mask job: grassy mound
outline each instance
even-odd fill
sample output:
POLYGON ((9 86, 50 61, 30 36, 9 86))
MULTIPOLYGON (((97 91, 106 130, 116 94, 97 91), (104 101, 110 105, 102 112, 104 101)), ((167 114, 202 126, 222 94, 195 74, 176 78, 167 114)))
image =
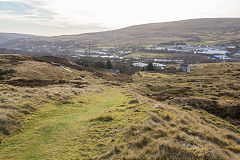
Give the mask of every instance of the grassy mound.
POLYGON ((172 106, 162 104, 155 110, 148 113, 150 117, 149 120, 143 121, 136 125, 131 126, 126 132, 125 130, 123 142, 116 146, 109 152, 101 157, 101 159, 123 159, 130 160, 134 159, 139 160, 162 159, 189 159, 193 160, 206 159, 219 160, 234 159, 236 160, 240 158, 239 150, 240 134, 240 130, 227 122, 220 119, 205 112, 192 109, 191 111, 183 109, 175 108, 172 106))

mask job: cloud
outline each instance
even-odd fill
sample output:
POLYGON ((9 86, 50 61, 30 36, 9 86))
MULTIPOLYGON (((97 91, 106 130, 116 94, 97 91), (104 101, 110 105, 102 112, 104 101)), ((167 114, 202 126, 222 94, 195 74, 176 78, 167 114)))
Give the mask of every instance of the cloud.
POLYGON ((18 21, 26 21, 34 23, 43 24, 40 22, 44 21, 47 22, 51 22, 54 18, 54 13, 49 12, 49 11, 38 8, 26 3, 21 2, 7 1, 0 1, 0 13, 1 19, 10 19, 18 21))
POLYGON ((6 19, 19 22, 22 21, 33 24, 37 24, 43 26, 51 26, 54 28, 59 28, 78 31, 78 33, 87 32, 99 31, 124 27, 131 25, 178 20, 191 18, 218 17, 240 17, 240 0, 195 0, 197 1, 189 0, 134 0, 0 0, 0 19, 6 19))
POLYGON ((66 5, 65 8, 63 2, 52 0, 47 1, 45 0, 12 0, 4 1, 0 0, 0 19, 22 22, 23 21, 29 23, 37 24, 43 26, 50 26, 53 28, 62 28, 68 31, 62 31, 62 34, 67 33, 70 31, 78 31, 78 33, 89 32, 94 32, 98 31, 109 30, 110 28, 98 22, 93 20, 89 20, 91 16, 87 12, 79 10, 77 8, 66 5))

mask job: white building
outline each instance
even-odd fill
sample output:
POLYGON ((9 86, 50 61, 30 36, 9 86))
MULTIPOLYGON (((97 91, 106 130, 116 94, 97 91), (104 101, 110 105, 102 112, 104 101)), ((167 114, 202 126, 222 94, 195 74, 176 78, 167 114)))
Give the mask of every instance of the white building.
POLYGON ((162 59, 154 59, 154 62, 172 62, 172 60, 162 59))
POLYGON ((183 72, 190 72, 191 70, 191 66, 187 64, 180 64, 180 70, 183 72))
POLYGON ((229 52, 228 51, 222 50, 213 50, 209 49, 211 50, 205 50, 198 52, 202 54, 215 55, 225 55, 229 52))
POLYGON ((93 51, 94 54, 103 55, 107 55, 107 53, 105 52, 93 51))
POLYGON ((144 67, 148 65, 148 64, 140 62, 136 62, 131 64, 134 66, 139 67, 144 67))
POLYGON ((227 46, 227 49, 236 49, 236 46, 227 46))
POLYGON ((235 56, 240 56, 240 49, 239 51, 235 53, 235 56))
POLYGON ((83 49, 79 50, 75 50, 76 53, 85 53, 85 50, 83 49))
POLYGON ((157 68, 164 69, 165 69, 166 65, 158 63, 153 63, 153 66, 157 68))
POLYGON ((212 59, 225 60, 231 60, 231 58, 225 55, 215 55, 210 58, 212 59))

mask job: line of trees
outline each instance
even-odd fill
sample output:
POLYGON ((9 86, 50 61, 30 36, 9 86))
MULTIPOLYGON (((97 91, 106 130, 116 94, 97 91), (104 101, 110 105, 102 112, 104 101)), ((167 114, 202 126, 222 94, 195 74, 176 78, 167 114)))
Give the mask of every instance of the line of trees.
POLYGON ((82 60, 79 59, 75 61, 77 62, 76 63, 79 65, 81 65, 85 67, 101 68, 106 69, 113 69, 113 66, 110 60, 107 60, 107 62, 99 61, 82 60))

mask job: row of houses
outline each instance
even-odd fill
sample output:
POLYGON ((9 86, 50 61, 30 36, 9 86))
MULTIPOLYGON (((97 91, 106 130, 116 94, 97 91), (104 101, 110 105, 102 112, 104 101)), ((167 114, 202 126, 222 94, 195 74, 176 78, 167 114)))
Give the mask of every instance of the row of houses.
POLYGON ((211 55, 225 55, 229 53, 227 50, 227 47, 223 46, 209 46, 191 45, 177 45, 175 46, 161 47, 157 47, 159 46, 145 48, 146 50, 157 51, 166 51, 170 52, 185 53, 195 53, 211 55))
MULTIPOLYGON (((187 64, 180 64, 180 71, 185 72, 190 72, 191 68, 191 66, 187 64)), ((136 67, 141 67, 142 68, 148 66, 148 64, 147 63, 139 62, 135 62, 131 64, 136 67)), ((154 67, 161 69, 165 69, 166 67, 166 65, 158 63, 152 63, 154 67)))
POLYGON ((153 59, 155 63, 156 62, 161 62, 168 63, 172 62, 179 63, 183 63, 183 60, 175 60, 161 59, 153 59))
MULTIPOLYGON (((135 62, 131 64, 136 67, 141 67, 142 68, 148 66, 148 64, 147 63, 139 62, 135 62)), ((152 63, 154 67, 161 69, 165 69, 166 65, 158 63, 152 63)))
POLYGON ((215 56, 211 56, 210 59, 221 60, 226 61, 231 60, 231 58, 225 55, 213 55, 215 56))

